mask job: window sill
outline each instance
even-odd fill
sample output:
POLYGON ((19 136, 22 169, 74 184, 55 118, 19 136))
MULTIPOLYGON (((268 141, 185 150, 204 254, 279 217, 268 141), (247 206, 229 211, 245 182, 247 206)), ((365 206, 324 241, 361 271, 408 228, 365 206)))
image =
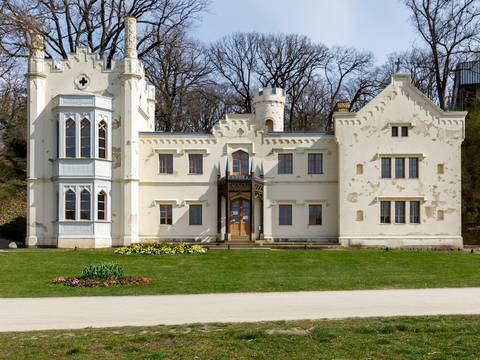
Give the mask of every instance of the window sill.
POLYGON ((77 160, 82 161, 95 160, 108 162, 112 162, 112 160, 110 159, 101 158, 89 157, 57 157, 57 158, 53 160, 77 160))
POLYGON ((112 223, 112 221, 106 220, 58 220, 55 222, 62 223, 84 223, 82 224, 89 223, 112 223))

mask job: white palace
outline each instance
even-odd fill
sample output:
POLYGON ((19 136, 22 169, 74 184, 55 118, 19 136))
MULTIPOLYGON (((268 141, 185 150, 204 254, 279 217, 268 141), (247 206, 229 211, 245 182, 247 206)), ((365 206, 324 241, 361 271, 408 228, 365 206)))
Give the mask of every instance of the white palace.
POLYGON ((284 113, 285 95, 280 88, 265 88, 254 95, 254 113, 228 115, 214 126, 210 133, 167 133, 154 131, 155 89, 146 83, 143 67, 136 55, 136 19, 126 17, 125 56, 107 69, 100 58, 83 47, 60 62, 45 58, 42 37, 34 37, 28 72, 28 190, 27 245, 88 248, 107 247, 150 241, 192 241, 228 244, 239 242, 263 245, 291 242, 330 243, 347 246, 430 247, 462 247, 461 224, 461 144, 464 138, 465 112, 444 112, 412 85, 408 75, 395 74, 390 84, 374 99, 358 112, 349 112, 345 103, 338 103, 333 132, 284 132, 284 113))

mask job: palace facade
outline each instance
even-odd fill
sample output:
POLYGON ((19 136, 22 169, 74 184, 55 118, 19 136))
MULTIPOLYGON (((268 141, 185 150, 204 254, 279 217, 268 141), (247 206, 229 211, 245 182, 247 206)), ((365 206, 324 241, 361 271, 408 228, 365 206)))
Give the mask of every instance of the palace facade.
POLYGON ((167 133, 154 131, 155 91, 145 80, 144 71, 136 52, 136 26, 134 18, 126 18, 125 57, 106 68, 102 60, 83 47, 60 62, 45 58, 42 38, 35 36, 28 71, 28 190, 27 245, 89 248, 118 246, 147 241, 249 242, 265 244, 283 242, 337 243, 346 246, 431 247, 462 247, 461 224, 461 146, 464 136, 465 112, 444 112, 412 85, 409 76, 397 73, 382 92, 357 113, 349 112, 346 104, 340 103, 334 116, 334 132, 284 132, 285 93, 280 88, 266 88, 254 93, 254 113, 228 115, 217 123, 209 133, 167 133))

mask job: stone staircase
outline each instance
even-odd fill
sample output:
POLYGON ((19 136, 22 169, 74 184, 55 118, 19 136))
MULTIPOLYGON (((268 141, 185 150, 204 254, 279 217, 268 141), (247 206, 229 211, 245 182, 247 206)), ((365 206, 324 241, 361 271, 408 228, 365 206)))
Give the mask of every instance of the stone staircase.
POLYGON ((280 249, 322 249, 326 250, 331 249, 337 249, 341 248, 340 244, 333 242, 313 242, 305 241, 307 242, 295 241, 271 242, 266 242, 259 240, 251 242, 248 236, 237 236, 228 241, 202 245, 211 250, 226 250, 255 249, 259 250, 280 249))

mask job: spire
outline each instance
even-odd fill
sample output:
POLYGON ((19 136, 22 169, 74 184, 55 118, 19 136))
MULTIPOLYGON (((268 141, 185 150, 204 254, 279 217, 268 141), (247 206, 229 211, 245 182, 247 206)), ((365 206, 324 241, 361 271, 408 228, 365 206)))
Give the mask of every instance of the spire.
POLYGON ((137 59, 137 52, 136 48, 137 44, 136 33, 136 18, 132 16, 127 16, 124 18, 125 26, 125 35, 124 58, 132 58, 137 59))
POLYGON ((230 171, 229 168, 229 160, 227 156, 226 165, 226 176, 228 176, 230 171))

